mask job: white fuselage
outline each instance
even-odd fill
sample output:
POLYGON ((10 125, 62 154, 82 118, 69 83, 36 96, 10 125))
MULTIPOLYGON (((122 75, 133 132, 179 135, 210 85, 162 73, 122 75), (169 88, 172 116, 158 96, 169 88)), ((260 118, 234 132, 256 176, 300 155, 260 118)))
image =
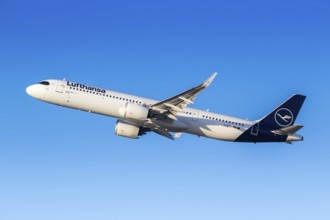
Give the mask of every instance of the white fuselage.
MULTIPOLYGON (((39 84, 33 85, 27 88, 27 93, 33 97, 46 102, 57 105, 80 110, 121 119, 125 119, 121 111, 129 101, 130 102, 146 106, 150 106, 159 102, 159 101, 113 91, 100 89, 93 87, 83 86, 71 86, 67 81, 61 80, 47 80, 50 84, 46 86, 39 84)), ((186 125, 184 129, 180 126, 176 128, 175 124, 169 125, 163 124, 169 132, 183 132, 215 139, 229 141, 235 141, 244 132, 248 130, 255 122, 218 114, 191 108, 185 108, 184 111, 177 114, 177 120, 186 125)))

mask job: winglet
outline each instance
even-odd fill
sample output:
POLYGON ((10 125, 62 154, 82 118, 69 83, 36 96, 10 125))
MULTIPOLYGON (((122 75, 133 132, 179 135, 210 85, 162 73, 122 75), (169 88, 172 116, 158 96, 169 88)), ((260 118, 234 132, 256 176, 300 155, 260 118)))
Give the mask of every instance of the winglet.
POLYGON ((202 84, 202 87, 206 88, 207 87, 210 85, 217 75, 217 72, 216 72, 202 84))

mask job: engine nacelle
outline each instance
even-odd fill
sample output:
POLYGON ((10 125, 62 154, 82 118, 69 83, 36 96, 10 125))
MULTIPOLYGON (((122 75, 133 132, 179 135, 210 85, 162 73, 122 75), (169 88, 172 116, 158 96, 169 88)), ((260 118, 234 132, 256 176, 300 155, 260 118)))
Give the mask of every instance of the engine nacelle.
POLYGON ((149 113, 149 109, 146 107, 135 103, 128 102, 125 106, 120 109, 119 112, 123 117, 125 119, 137 119, 137 120, 141 119, 145 119, 147 118, 149 113))
POLYGON ((140 127, 130 124, 121 120, 118 120, 116 124, 115 130, 115 134, 119 136, 135 139, 140 135, 140 127))

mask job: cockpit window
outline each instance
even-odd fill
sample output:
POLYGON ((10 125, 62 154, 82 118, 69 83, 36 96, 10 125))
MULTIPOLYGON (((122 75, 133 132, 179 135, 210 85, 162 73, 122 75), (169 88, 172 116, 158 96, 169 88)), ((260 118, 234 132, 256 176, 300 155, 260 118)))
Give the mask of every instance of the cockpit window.
POLYGON ((43 81, 38 84, 46 85, 47 86, 51 84, 47 81, 43 81))

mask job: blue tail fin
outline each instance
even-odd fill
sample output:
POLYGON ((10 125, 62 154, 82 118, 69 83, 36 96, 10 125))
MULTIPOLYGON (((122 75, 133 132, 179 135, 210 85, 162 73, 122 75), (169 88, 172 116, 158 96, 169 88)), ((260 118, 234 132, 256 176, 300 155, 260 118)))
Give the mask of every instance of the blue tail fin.
POLYGON ((305 100, 306 96, 300 95, 294 95, 286 101, 272 112, 260 120, 259 123, 274 130, 287 127, 293 125, 305 100))

